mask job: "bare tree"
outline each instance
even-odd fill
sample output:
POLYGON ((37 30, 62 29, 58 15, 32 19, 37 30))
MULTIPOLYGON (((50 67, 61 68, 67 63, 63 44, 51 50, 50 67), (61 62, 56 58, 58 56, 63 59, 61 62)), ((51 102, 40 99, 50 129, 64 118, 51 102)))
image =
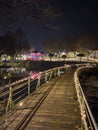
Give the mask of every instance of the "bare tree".
POLYGON ((20 27, 19 29, 17 29, 14 35, 15 39, 15 43, 16 47, 15 47, 17 52, 19 52, 17 53, 21 55, 21 52, 22 54, 25 50, 26 51, 30 50, 30 45, 28 43, 26 36, 24 32, 20 27))
POLYGON ((15 41, 14 37, 13 32, 9 31, 1 38, 3 38, 1 46, 2 46, 2 48, 6 54, 11 56, 14 57, 15 51, 15 41))
POLYGON ((54 55, 53 53, 49 53, 50 62, 51 60, 52 62, 52 59, 54 55))
POLYGON ((95 35, 84 35, 86 36, 82 36, 78 38, 75 45, 76 47, 76 51, 80 53, 86 54, 88 56, 92 49, 93 50, 98 49, 96 48, 96 44, 98 43, 98 37, 95 35))
POLYGON ((2 49, 4 53, 9 55, 12 56, 13 59, 17 54, 21 54, 21 52, 24 53, 22 52, 26 51, 24 52, 29 51, 30 47, 30 45, 29 45, 24 32, 22 31, 24 30, 19 29, 17 30, 15 31, 17 32, 13 32, 9 31, 7 33, 6 32, 4 36, 0 37, 0 44, 1 42, 0 47, 2 52, 2 49))
POLYGON ((57 29, 57 27, 55 25, 51 24, 50 20, 60 15, 55 7, 55 5, 54 7, 56 1, 50 0, 0 0, 0 17, 2 17, 2 19, 0 19, 0 23, 2 23, 3 27, 7 28, 11 28, 13 24, 19 20, 21 16, 22 17, 23 17, 28 20, 28 19, 31 20, 35 20, 48 27, 53 29, 57 29))
POLYGON ((62 39, 58 39, 57 37, 57 39, 53 38, 49 38, 45 39, 45 40, 42 45, 42 50, 44 50, 44 51, 52 53, 52 52, 55 53, 56 52, 57 53, 63 50, 64 48, 64 42, 63 44, 62 39))

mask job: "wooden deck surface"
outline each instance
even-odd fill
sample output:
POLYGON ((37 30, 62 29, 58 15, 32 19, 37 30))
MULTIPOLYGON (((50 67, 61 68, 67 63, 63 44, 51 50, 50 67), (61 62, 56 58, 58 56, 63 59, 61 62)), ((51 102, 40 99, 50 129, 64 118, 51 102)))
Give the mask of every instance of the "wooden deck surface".
POLYGON ((81 117, 80 113, 79 104, 77 101, 77 99, 75 87, 73 79, 73 72, 71 71, 69 72, 68 72, 64 75, 57 79, 54 85, 54 87, 45 100, 41 106, 38 110, 37 112, 31 120, 25 129, 26 130, 82 130, 81 125, 81 117))
MULTIPOLYGON (((79 106, 79 102, 78 104, 77 97, 74 82, 73 77, 74 71, 70 70, 65 74, 60 77, 58 77, 45 85, 45 87, 43 87, 43 90, 35 94, 29 96, 24 102, 25 102, 24 105, 16 109, 15 111, 9 119, 6 120, 11 122, 12 117, 13 118, 16 120, 7 127, 5 127, 5 130, 15 130, 15 128, 17 125, 18 121, 22 119, 22 117, 24 117, 29 110, 29 109, 33 107, 34 105, 40 98, 44 92, 48 87, 52 85, 54 86, 52 90, 51 90, 49 94, 41 105, 38 109, 37 111, 31 119, 28 124, 25 128, 25 130, 82 130, 82 124, 80 111, 79 106), (19 114, 21 110, 24 113, 19 114), (30 105, 26 105, 26 103, 28 104, 30 105)), ((0 129, 1 130, 3 128, 4 126, 0 129)))

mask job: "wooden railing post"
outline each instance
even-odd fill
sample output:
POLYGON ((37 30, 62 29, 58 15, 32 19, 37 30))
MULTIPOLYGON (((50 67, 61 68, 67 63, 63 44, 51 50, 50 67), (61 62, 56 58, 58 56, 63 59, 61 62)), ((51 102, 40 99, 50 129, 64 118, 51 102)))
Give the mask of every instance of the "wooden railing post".
POLYGON ((10 80, 9 82, 9 96, 7 105, 6 109, 6 113, 9 109, 11 110, 13 106, 12 95, 12 85, 10 84, 10 80))
POLYGON ((45 72, 45 82, 48 83, 48 74, 49 73, 45 72))
POLYGON ((60 77, 60 68, 58 68, 58 77, 60 77))
POLYGON ((30 76, 28 76, 28 96, 30 93, 30 76))
POLYGON ((36 87, 36 91, 40 86, 40 77, 39 75, 37 84, 36 87))
POLYGON ((53 72, 51 70, 49 80, 52 78, 52 74, 53 72))

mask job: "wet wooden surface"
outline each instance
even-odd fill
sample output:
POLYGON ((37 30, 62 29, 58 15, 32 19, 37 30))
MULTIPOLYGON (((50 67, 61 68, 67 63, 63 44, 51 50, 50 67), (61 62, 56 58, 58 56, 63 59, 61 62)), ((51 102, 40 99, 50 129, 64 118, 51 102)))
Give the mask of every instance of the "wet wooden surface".
POLYGON ((80 112, 79 105, 77 101, 77 99, 75 87, 73 79, 73 72, 71 71, 69 72, 68 72, 64 75, 57 79, 54 85, 54 87, 45 100, 34 116, 29 123, 25 129, 26 130, 82 130, 81 125, 81 117, 80 112))
POLYGON ((81 114, 80 113, 79 104, 77 100, 77 97, 74 82, 73 77, 74 71, 70 70, 65 74, 60 77, 58 77, 46 84, 40 90, 29 96, 23 101, 23 105, 18 107, 17 108, 14 112, 13 110, 13 114, 9 116, 10 117, 5 120, 7 120, 1 129, 3 130, 4 126, 5 128, 5 130, 15 130, 19 122, 21 122, 22 118, 30 111, 30 109, 34 107, 36 103, 37 102, 39 101, 41 97, 48 88, 52 85, 53 85, 53 88, 48 95, 37 111, 31 119, 27 125, 23 130, 82 130, 81 114), (14 121, 11 120, 15 117, 14 121), (7 125, 8 123, 8 125, 6 128, 5 126, 7 125))

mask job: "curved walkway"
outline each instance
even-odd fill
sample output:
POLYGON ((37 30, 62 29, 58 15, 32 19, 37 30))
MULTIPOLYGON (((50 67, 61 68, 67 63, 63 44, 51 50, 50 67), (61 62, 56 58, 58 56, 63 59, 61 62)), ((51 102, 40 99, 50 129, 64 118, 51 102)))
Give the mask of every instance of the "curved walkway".
POLYGON ((76 92, 73 79, 73 72, 71 71, 69 72, 67 72, 67 73, 56 80, 54 87, 50 93, 47 97, 46 99, 38 110, 37 112, 31 120, 25 129, 26 130, 61 130, 82 130, 81 125, 81 117, 79 107, 79 102, 78 104, 77 99, 76 92))
MULTIPOLYGON (((58 77, 53 80, 50 82, 44 85, 46 87, 42 87, 44 94, 45 89, 52 85, 54 86, 52 90, 51 90, 49 94, 41 105, 38 109, 34 116, 33 116, 28 124, 25 128, 25 130, 83 130, 82 127, 82 123, 80 111, 79 106, 79 102, 78 104, 77 97, 74 82, 73 78, 74 72, 73 70, 69 70, 71 71, 67 71, 64 75, 61 75, 61 77, 58 77)), ((11 117, 8 120, 8 122, 18 114, 18 119, 10 125, 7 127, 5 127, 5 130, 13 130, 17 129, 14 127, 17 126, 17 120, 20 120, 25 114, 32 106, 30 106, 30 104, 26 106, 26 103, 32 102, 31 105, 34 103, 35 104, 34 96, 36 98, 37 98, 36 101, 38 101, 38 99, 42 94, 41 92, 39 92, 35 94, 40 96, 38 97, 39 96, 36 97, 34 94, 29 96, 29 98, 25 99, 26 101, 22 107, 15 110, 15 114, 14 112, 11 117), (19 112, 23 109, 24 109, 24 113, 21 115, 19 115, 19 112)), ((2 127, 1 129, 3 130, 2 127)))

